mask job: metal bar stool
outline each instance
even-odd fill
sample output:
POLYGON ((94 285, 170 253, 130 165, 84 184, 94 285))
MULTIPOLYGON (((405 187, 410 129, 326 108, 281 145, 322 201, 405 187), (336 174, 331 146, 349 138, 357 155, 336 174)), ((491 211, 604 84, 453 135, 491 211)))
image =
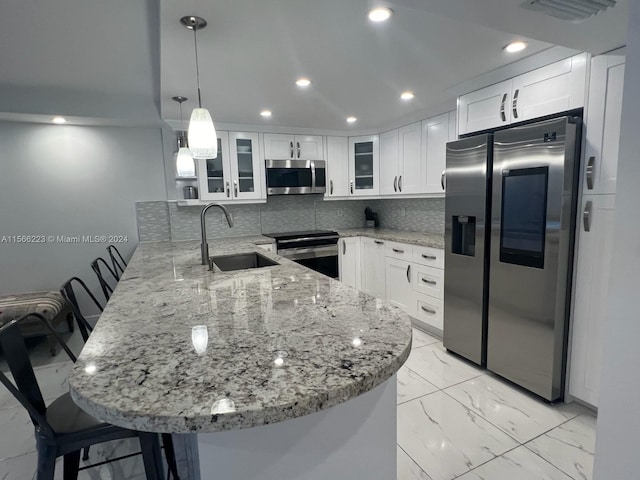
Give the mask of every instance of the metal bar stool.
POLYGON ((126 267, 127 267, 127 263, 115 245, 109 245, 107 248, 110 258, 112 264, 113 270, 119 278, 123 274, 126 267))
POLYGON ((119 277, 113 269, 109 266, 105 260, 100 257, 98 257, 91 263, 91 267, 98 278, 100 285, 106 300, 108 301, 115 288, 119 280, 119 277), (115 281, 113 286, 108 282, 105 276, 106 274, 110 275, 111 279, 115 281))
POLYGON ((73 287, 74 283, 79 285, 84 290, 85 294, 89 297, 101 313, 104 309, 103 305, 98 301, 96 297, 87 286, 84 281, 77 277, 72 277, 61 286, 60 292, 62 295, 68 302, 71 308, 84 342, 86 342, 93 328, 87 320, 80 308, 76 292, 73 287))
POLYGON ((81 450, 92 445, 109 441, 133 437, 139 437, 147 480, 163 480, 164 470, 161 455, 160 438, 158 434, 135 431, 100 422, 75 405, 68 392, 46 406, 28 354, 23 337, 18 326, 21 321, 29 317, 38 318, 57 340, 73 362, 77 359, 64 342, 42 315, 34 312, 11 322, 0 328, 0 342, 15 384, 0 371, 0 381, 28 412, 34 424, 38 458, 37 465, 37 480, 54 480, 56 458, 63 456, 63 480, 77 480, 81 450))

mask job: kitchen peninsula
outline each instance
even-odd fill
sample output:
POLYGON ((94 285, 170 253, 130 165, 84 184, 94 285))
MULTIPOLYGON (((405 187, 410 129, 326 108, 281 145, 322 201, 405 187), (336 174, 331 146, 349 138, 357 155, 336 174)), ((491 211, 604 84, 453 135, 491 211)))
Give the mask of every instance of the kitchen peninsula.
POLYGON ((396 475, 396 373, 411 352, 411 326, 408 316, 399 309, 257 246, 273 241, 265 237, 245 237, 232 239, 215 239, 209 243, 211 256, 259 252, 280 265, 232 272, 210 271, 199 263, 200 245, 196 242, 165 242, 140 244, 72 372, 69 381, 72 399, 96 418, 124 427, 153 432, 197 435, 201 478, 288 479, 364 478, 386 480, 396 475), (206 325, 209 337, 202 346, 192 339, 192 326, 206 325))

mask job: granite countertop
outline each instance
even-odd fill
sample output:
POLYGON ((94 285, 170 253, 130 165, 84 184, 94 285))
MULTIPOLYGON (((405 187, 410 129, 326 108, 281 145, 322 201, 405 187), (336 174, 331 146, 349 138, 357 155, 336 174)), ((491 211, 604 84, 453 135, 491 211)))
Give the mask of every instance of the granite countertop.
POLYGON ((71 396, 77 404, 100 420, 124 427, 145 431, 183 433, 211 432, 245 428, 282 421, 312 413, 346 401, 372 389, 391 377, 402 365, 410 353, 411 329, 409 317, 397 308, 270 252, 262 251, 256 244, 273 242, 265 236, 209 240, 211 256, 257 251, 278 262, 278 266, 233 272, 211 272, 200 264, 200 242, 164 242, 140 244, 72 371, 69 380, 71 396), (198 355, 192 341, 192 328, 196 325, 207 325, 208 343, 204 352, 198 355))
POLYGON ((357 229, 341 229, 337 230, 340 236, 347 237, 351 237, 360 236, 374 238, 384 240, 429 247, 441 249, 444 249, 444 235, 440 234, 412 232, 408 231, 384 228, 359 228, 357 229))

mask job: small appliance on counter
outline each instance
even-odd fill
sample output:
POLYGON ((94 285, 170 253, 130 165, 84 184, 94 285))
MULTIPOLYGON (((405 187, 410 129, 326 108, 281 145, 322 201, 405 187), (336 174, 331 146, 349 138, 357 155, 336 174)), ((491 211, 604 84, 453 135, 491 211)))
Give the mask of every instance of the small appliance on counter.
POLYGON ((365 216, 366 222, 365 224, 366 228, 375 228, 379 226, 379 221, 378 214, 374 212, 368 207, 366 207, 365 210, 365 216))
POLYGON ((184 199, 198 199, 198 192, 197 187, 193 186, 185 186, 183 189, 184 195, 184 199))

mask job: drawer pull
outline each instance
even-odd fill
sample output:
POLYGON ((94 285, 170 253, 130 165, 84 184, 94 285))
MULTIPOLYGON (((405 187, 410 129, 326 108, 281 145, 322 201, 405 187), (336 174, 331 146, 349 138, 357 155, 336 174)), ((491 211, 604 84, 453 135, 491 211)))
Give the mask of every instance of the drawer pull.
POLYGON ((422 258, 429 260, 436 260, 436 256, 431 255, 421 254, 422 258))
POLYGON ((405 251, 400 249, 392 248, 393 252, 403 254, 405 253, 405 251))
POLYGON ((436 281, 430 280, 423 278, 421 278, 422 282, 432 285, 436 285, 437 283, 436 281))
POLYGON ((421 308, 423 311, 432 315, 435 315, 437 312, 435 310, 427 308, 428 307, 422 306, 421 307, 421 308))
POLYGON ((384 242, 379 240, 374 240, 375 243, 379 245, 384 245, 384 242))

